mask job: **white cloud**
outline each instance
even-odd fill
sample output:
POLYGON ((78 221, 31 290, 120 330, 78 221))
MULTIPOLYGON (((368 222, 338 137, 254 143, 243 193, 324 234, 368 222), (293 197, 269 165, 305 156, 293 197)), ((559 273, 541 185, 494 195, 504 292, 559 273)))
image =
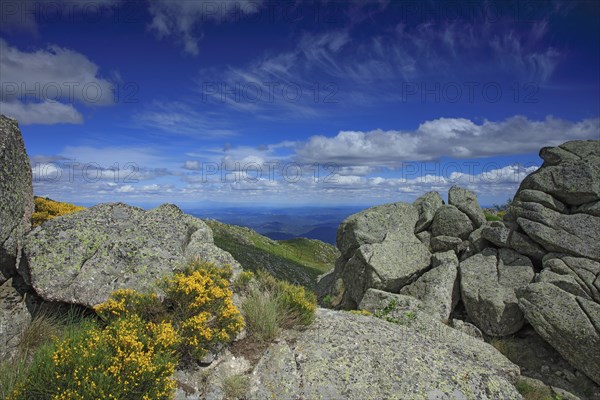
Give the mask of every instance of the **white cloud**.
POLYGON ((493 156, 507 154, 520 154, 537 151, 544 146, 557 145, 568 140, 600 138, 600 118, 593 118, 575 122, 558 119, 550 116, 541 121, 534 121, 522 116, 515 116, 499 122, 485 121, 480 125, 466 119, 443 118, 423 123, 414 131, 389 131, 375 130, 366 132, 358 131, 341 131, 335 137, 315 136, 297 145, 296 156, 299 161, 309 163, 333 163, 342 166, 398 167, 402 162, 433 160, 443 157, 451 157, 460 159, 493 156))
POLYGON ((0 38, 0 67, 2 72, 1 85, 2 100, 12 100, 25 96, 32 97, 39 101, 56 101, 79 102, 89 105, 108 105, 114 102, 112 84, 107 80, 98 77, 99 67, 82 54, 69 49, 53 46, 32 52, 25 52, 11 46, 4 40, 0 38))
POLYGON ((74 51, 56 46, 51 46, 31 52, 22 51, 9 45, 6 41, 0 38, 0 94, 2 111, 21 120, 26 124, 82 123, 83 116, 74 108, 73 103, 80 103, 90 106, 98 106, 114 104, 113 87, 109 81, 99 77, 99 67, 82 54, 74 51))
POLYGON ((200 26, 208 21, 219 22, 238 19, 244 15, 257 13, 264 0, 198 0, 188 1, 158 0, 150 0, 150 6, 149 11, 152 17, 152 21, 149 28, 156 33, 159 38, 173 37, 182 44, 185 52, 195 56, 199 54, 198 43, 202 37, 200 26))

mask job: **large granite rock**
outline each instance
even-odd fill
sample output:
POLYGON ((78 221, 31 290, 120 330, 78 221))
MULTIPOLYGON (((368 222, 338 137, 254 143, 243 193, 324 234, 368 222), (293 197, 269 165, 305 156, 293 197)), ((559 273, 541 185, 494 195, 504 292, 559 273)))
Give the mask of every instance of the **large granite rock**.
POLYGON ((450 236, 457 237, 464 240, 467 239, 471 232, 475 229, 469 217, 453 205, 444 205, 438 209, 434 217, 431 227, 431 232, 433 237, 440 236, 450 236))
POLYGON ((547 282, 538 282, 529 285, 520 295, 519 305, 527 319, 539 335, 557 350, 564 358, 598 384, 600 384, 600 304, 568 292, 553 283, 547 282))
POLYGON ((214 246, 212 232, 206 224, 198 219, 184 214, 176 206, 166 204, 148 211, 120 203, 98 205, 80 212, 53 219, 32 231, 27 237, 24 252, 26 262, 23 266, 22 274, 41 297, 46 300, 93 306, 105 301, 113 290, 124 288, 131 288, 142 291, 154 288, 157 280, 181 267, 191 258, 198 258, 221 265, 228 264, 238 271, 240 267, 230 254, 214 246))
POLYGON ((537 278, 537 283, 531 284, 521 293, 519 304, 527 319, 537 332, 576 368, 584 372, 593 380, 600 384, 600 351, 600 263, 586 258, 574 257, 566 254, 548 253, 543 260, 544 268, 537 278))
POLYGON ((432 269, 424 273, 418 280, 411 284, 402 288, 400 294, 412 296, 420 300, 423 304, 425 311, 438 318, 440 321, 447 322, 460 297, 459 285, 457 279, 459 262, 457 257, 453 250, 442 253, 435 253, 432 257, 432 269))
POLYGON ((418 209, 419 217, 415 227, 415 233, 422 232, 429 228, 437 211, 445 203, 438 192, 428 192, 414 201, 412 205, 418 209))
POLYGON ((534 279, 534 272, 531 260, 509 249, 496 250, 491 248, 487 248, 481 252, 461 262, 459 267, 460 275, 462 300, 469 316, 477 327, 487 334, 493 336, 505 336, 517 332, 523 325, 525 320, 523 314, 519 308, 516 292, 529 284, 534 279))
POLYGON ((250 400, 273 399, 283 400, 302 399, 353 400, 376 399, 402 400, 414 399, 522 399, 512 384, 519 374, 519 369, 488 344, 439 323, 423 325, 421 329, 389 322, 370 316, 355 315, 350 313, 319 309, 314 324, 302 332, 288 332, 284 338, 270 348, 259 362, 253 373, 250 400))
POLYGON ((519 191, 527 189, 539 191, 550 195, 562 203, 572 206, 577 206, 600 200, 600 140, 589 140, 587 141, 572 141, 553 148, 543 148, 540 152, 540 156, 544 161, 542 167, 525 178, 521 184, 519 191))
POLYGON ((452 186, 448 193, 448 200, 449 204, 455 206, 469 217, 475 228, 477 228, 484 224, 486 220, 484 213, 479 204, 475 193, 466 189, 456 186, 452 186))
POLYGON ((20 258, 25 235, 31 228, 30 220, 34 209, 32 185, 32 171, 28 155, 25 149, 24 142, 16 120, 0 115, 0 284, 16 274, 17 268, 20 258))
POLYGON ((365 291, 371 287, 397 293, 404 286, 411 283, 429 268, 431 255, 429 251, 414 234, 415 225, 418 219, 418 212, 412 205, 404 203, 393 203, 368 209, 349 217, 341 223, 337 235, 337 244, 341 254, 333 274, 326 278, 331 282, 337 282, 342 278, 344 292, 344 301, 340 303, 342 308, 353 308, 360 302, 365 291))

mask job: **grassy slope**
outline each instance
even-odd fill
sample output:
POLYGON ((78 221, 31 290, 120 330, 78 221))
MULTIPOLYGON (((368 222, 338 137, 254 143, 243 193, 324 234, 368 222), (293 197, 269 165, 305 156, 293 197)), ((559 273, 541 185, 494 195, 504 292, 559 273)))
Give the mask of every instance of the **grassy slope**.
POLYGON ((233 225, 225 224, 215 220, 204 220, 213 230, 216 245, 232 254, 242 265, 244 269, 253 271, 259 269, 264 269, 276 277, 292 283, 302 285, 314 291, 317 276, 332 269, 339 253, 335 247, 326 243, 316 240, 302 238, 279 241, 272 240, 248 228, 233 225))

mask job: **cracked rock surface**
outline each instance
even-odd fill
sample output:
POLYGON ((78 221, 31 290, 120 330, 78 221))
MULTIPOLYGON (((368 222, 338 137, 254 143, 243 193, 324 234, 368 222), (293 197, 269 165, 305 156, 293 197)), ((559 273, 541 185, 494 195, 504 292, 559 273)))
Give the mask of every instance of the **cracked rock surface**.
POLYGON ((251 399, 270 399, 353 400, 376 399, 404 400, 440 398, 491 399, 522 399, 512 384, 519 374, 518 368, 488 344, 437 322, 421 323, 416 326, 407 326, 387 322, 377 318, 330 310, 318 309, 315 323, 303 332, 287 332, 287 339, 271 345, 253 372, 253 385, 251 399))
POLYGON ((517 291, 527 286, 534 279, 534 269, 530 260, 510 249, 499 249, 487 248, 481 252, 461 262, 459 267, 460 275, 460 283, 462 299, 468 314, 476 326, 489 335, 496 336, 505 336, 517 332, 523 325, 525 321, 523 314, 518 306, 517 291))

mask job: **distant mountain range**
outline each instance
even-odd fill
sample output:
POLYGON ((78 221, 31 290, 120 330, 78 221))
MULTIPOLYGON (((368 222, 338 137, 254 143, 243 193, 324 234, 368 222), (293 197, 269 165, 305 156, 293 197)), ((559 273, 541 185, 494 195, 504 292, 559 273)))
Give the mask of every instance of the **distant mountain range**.
POLYGON ((364 209, 361 205, 354 207, 301 207, 272 209, 252 207, 244 208, 229 208, 204 210, 196 209, 190 209, 185 211, 200 218, 208 218, 218 220, 225 223, 248 227, 260 234, 274 240, 287 240, 298 238, 316 239, 335 246, 337 228, 342 221, 349 216, 364 209))

